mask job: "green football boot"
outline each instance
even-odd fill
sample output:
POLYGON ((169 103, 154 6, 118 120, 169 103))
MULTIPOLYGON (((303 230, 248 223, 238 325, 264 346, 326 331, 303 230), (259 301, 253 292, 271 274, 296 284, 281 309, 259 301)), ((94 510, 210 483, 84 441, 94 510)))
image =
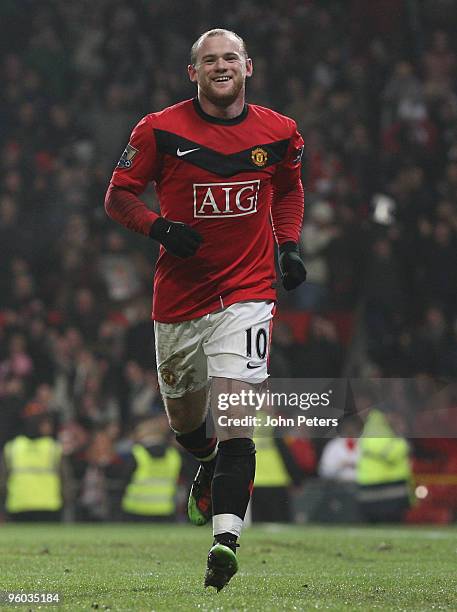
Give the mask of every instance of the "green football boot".
POLYGON ((216 543, 211 548, 208 555, 207 566, 204 584, 205 588, 209 586, 215 587, 218 593, 238 571, 238 561, 235 553, 230 547, 220 543, 216 543))
POLYGON ((197 526, 205 525, 211 519, 212 515, 211 485, 212 479, 210 475, 201 465, 198 470, 189 493, 188 504, 188 516, 191 523, 197 526))

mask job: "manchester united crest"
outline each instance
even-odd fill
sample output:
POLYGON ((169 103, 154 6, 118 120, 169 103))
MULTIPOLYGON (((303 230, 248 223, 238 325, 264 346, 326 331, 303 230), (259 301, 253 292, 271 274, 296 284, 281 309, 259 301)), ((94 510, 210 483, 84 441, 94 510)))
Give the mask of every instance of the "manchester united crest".
POLYGON ((173 387, 176 383, 176 377, 174 373, 174 372, 167 368, 162 368, 161 372, 161 376, 164 383, 168 386, 173 387))
POLYGON ((258 167, 263 167, 266 165, 268 158, 268 153, 264 148, 258 147, 251 151, 251 159, 254 164, 258 167))

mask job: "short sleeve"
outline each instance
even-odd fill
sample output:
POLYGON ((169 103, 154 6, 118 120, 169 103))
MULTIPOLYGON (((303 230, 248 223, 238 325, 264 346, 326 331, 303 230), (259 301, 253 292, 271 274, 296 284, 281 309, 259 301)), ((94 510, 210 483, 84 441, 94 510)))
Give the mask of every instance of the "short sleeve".
POLYGON ((153 128, 151 122, 151 116, 147 114, 135 127, 132 132, 128 143, 112 175, 111 184, 117 187, 124 187, 138 196, 143 192, 150 181, 156 180, 158 172, 158 168, 159 162, 157 154, 155 137, 153 128))

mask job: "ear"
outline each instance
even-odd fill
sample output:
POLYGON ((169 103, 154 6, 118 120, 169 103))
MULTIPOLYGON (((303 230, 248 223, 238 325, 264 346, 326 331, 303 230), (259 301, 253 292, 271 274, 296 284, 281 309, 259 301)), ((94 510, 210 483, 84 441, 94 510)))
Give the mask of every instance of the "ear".
POLYGON ((196 82, 197 80, 197 71, 194 65, 190 64, 187 68, 190 81, 192 82, 196 82))
POLYGON ((246 58, 246 77, 251 77, 253 73, 253 66, 252 59, 250 58, 246 58))

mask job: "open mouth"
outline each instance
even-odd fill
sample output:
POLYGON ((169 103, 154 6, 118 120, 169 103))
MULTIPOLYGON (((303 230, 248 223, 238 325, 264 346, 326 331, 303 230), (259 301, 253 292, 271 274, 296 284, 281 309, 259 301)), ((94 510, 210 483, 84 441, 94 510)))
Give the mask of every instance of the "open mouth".
POLYGON ((219 83, 227 82, 231 80, 231 77, 229 76, 221 76, 214 78, 213 81, 219 83))

